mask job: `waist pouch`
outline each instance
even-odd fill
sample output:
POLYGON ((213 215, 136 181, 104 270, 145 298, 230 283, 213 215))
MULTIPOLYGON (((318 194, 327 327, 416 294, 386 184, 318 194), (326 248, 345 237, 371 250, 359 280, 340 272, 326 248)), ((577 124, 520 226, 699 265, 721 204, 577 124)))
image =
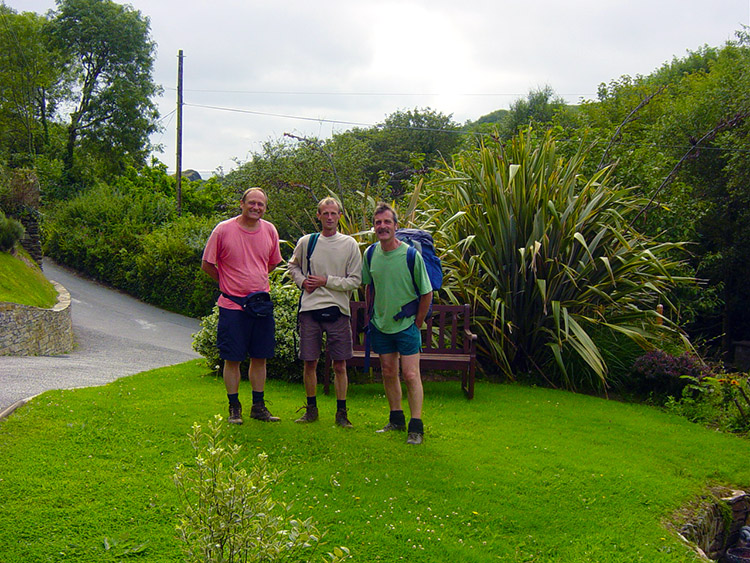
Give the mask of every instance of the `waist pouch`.
MULTIPOLYGON (((397 314, 393 316, 394 320, 398 320, 409 317, 416 316, 419 308, 420 300, 416 299, 402 306, 401 310, 397 314)), ((430 318, 432 315, 432 304, 431 302, 426 316, 426 318, 430 318)))
POLYGON ((312 315, 314 320, 318 322, 332 322, 338 320, 341 315, 340 309, 336 306, 332 306, 324 308, 310 311, 312 315))
POLYGON ((242 307, 244 311, 252 317, 257 318, 272 316, 274 308, 269 293, 261 291, 251 293, 244 297, 237 297, 221 292, 224 296, 242 307))

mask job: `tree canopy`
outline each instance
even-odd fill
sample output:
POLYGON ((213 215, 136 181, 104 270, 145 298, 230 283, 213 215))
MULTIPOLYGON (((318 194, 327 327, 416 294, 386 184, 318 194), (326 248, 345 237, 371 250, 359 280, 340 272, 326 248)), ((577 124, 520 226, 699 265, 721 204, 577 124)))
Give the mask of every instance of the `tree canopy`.
POLYGON ((67 136, 63 162, 66 173, 74 172, 76 150, 98 156, 98 162, 105 172, 123 172, 125 164, 143 162, 148 153, 150 135, 156 128, 157 109, 152 99, 159 91, 152 78, 153 62, 156 45, 150 37, 149 20, 130 7, 107 0, 58 0, 58 7, 49 26, 52 43, 67 55, 64 70, 69 86, 65 100, 73 106, 66 124, 67 136))
POLYGON ((65 184, 90 183, 97 178, 111 178, 122 172, 130 165, 143 165, 151 149, 149 135, 157 130, 158 113, 153 99, 160 91, 152 76, 156 45, 150 37, 149 20, 131 7, 108 0, 57 0, 57 9, 43 16, 28 12, 19 14, 5 5, 0 5, 0 129, 0 162, 10 166, 35 166, 43 174, 50 174, 49 184, 57 184, 62 195, 66 192, 65 184))

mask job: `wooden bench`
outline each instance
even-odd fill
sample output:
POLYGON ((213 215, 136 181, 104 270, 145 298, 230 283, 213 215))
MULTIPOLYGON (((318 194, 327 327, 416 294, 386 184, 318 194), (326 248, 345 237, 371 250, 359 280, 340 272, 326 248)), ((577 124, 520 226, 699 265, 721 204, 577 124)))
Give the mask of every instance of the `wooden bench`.
MULTIPOLYGON (((476 344, 477 336, 470 331, 470 305, 446 305, 434 304, 432 315, 424 324, 422 330, 422 339, 423 347, 420 357, 420 370, 462 370, 462 387, 468 399, 473 399, 476 362, 476 344)), ((347 363, 347 367, 364 367, 365 363, 364 328, 366 324, 367 314, 365 302, 350 302, 351 310, 350 321, 353 339, 354 356, 347 363)), ((328 395, 330 384, 331 360, 326 353, 324 376, 324 392, 328 395)), ((370 353, 370 364, 373 368, 380 369, 379 356, 374 353, 370 353)))

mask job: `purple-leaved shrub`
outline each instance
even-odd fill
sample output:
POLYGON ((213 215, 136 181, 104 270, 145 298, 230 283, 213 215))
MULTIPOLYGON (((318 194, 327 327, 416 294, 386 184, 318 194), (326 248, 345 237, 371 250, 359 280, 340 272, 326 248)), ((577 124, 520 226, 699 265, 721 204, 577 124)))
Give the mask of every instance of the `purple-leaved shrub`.
POLYGON ((657 349, 648 352, 635 360, 632 371, 632 382, 635 391, 641 393, 664 399, 669 396, 680 397, 685 386, 691 382, 683 377, 687 376, 699 381, 705 377, 711 375, 711 371, 701 359, 688 351, 676 356, 657 349))

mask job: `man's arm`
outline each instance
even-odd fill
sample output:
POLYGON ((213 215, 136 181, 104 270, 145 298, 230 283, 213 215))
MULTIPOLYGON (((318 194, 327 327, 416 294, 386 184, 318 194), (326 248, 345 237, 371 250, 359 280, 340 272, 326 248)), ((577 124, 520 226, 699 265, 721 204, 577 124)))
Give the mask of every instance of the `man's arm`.
POLYGON ((217 282, 219 282, 219 274, 216 265, 204 260, 202 262, 201 269, 209 275, 213 279, 217 282))
POLYGON ((287 271, 289 275, 298 287, 303 288, 303 284, 306 276, 302 271, 302 239, 300 239, 295 247, 293 254, 287 265, 287 271))
POLYGON ((367 284, 365 291, 365 300, 366 308, 367 312, 373 311, 374 303, 374 294, 372 284, 367 284))
POLYGON ((269 226, 271 230, 272 249, 268 259, 268 273, 271 273, 282 261, 282 257, 280 249, 280 243, 278 233, 275 227, 270 223, 264 221, 264 224, 269 226))
POLYGON ((419 302, 415 323, 418 328, 421 328, 424 322, 428 312, 432 299, 432 292, 422 295, 419 302))
POLYGON ((346 262, 346 276, 335 276, 329 275, 323 284, 329 289, 336 291, 349 292, 359 287, 362 283, 362 256, 356 243, 352 243, 346 262))

